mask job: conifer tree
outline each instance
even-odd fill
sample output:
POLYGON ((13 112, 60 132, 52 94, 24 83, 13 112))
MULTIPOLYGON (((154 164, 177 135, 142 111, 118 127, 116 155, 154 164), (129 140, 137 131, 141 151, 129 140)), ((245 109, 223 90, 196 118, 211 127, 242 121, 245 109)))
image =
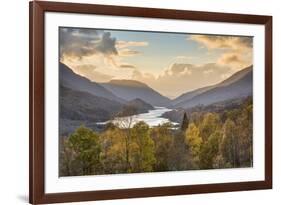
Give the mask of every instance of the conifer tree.
POLYGON ((186 113, 184 113, 183 119, 182 122, 181 129, 184 133, 186 131, 189 125, 189 120, 186 113))

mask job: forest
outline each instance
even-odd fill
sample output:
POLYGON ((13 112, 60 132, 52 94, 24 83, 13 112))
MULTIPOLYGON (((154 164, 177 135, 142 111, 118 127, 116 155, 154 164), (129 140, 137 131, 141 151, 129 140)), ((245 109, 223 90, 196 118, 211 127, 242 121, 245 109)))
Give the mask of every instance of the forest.
POLYGON ((117 126, 109 122, 102 131, 98 132, 82 125, 73 132, 66 136, 60 136, 59 171, 60 176, 100 175, 111 174, 153 172, 211 169, 253 167, 253 138, 252 134, 253 130, 253 109, 252 98, 247 98, 237 107, 221 111, 199 110, 192 112, 184 112, 182 116, 182 121, 180 127, 176 128, 169 123, 162 124, 155 127, 150 127, 144 122, 139 122, 133 126, 130 126, 130 122, 119 122, 125 126, 117 126))

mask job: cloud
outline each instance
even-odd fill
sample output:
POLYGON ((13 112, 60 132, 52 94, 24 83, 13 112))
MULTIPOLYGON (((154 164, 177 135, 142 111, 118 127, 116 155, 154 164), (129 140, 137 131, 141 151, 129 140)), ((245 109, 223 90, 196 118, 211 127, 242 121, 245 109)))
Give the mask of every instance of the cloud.
POLYGON ((100 81, 104 81, 112 78, 113 73, 116 73, 118 69, 123 68, 119 72, 124 76, 126 72, 130 71, 136 67, 127 64, 122 57, 138 55, 141 52, 125 47, 132 46, 145 46, 149 44, 146 42, 122 41, 117 43, 117 40, 111 36, 111 33, 106 31, 93 29, 65 28, 60 28, 59 32, 60 46, 60 61, 67 65, 80 74, 93 80, 100 81), (112 75, 102 75, 102 73, 106 73, 112 75), (117 44, 120 46, 118 51, 117 44), (90 68, 89 66, 93 66, 90 68))
POLYGON ((174 64, 166 70, 164 71, 165 75, 176 76, 186 75, 190 75, 192 74, 192 70, 190 68, 189 70, 190 64, 178 64, 176 63, 174 64))
POLYGON ((149 73, 143 73, 138 70, 139 69, 134 69, 132 73, 132 74, 131 78, 135 80, 136 80, 147 83, 150 85, 152 84, 150 83, 156 80, 155 76, 149 73))
MULTIPOLYGON (((104 32, 102 36, 100 41, 98 41, 95 49, 100 52, 104 54, 112 54, 117 55, 118 53, 116 47, 115 48, 116 39, 111 37, 111 34, 108 32, 104 32)), ((95 43, 94 41, 93 43, 95 43)))
POLYGON ((141 52, 135 50, 127 49, 120 49, 118 52, 120 56, 134 56, 140 54, 141 52))
POLYGON ((203 45, 209 49, 227 49, 236 50, 247 49, 251 49, 253 44, 252 39, 252 37, 247 37, 229 36, 225 36, 205 35, 191 35, 191 37, 187 39, 189 40, 191 39, 203 45))
POLYGON ((138 55, 142 52, 133 49, 127 47, 141 47, 148 46, 149 44, 148 42, 142 41, 121 41, 121 40, 116 42, 116 47, 120 56, 127 57, 138 55))
POLYGON ((121 68, 125 68, 133 69, 137 68, 133 65, 129 64, 122 64, 118 66, 121 68))
POLYGON ((249 56, 245 56, 245 54, 244 53, 236 52, 232 52, 228 53, 225 53, 220 56, 220 57, 217 61, 217 63, 221 65, 225 65, 230 67, 235 70, 239 70, 239 69, 247 67, 251 65, 252 63, 252 55, 250 52, 249 56))
POLYGON ((220 62, 223 64, 233 64, 233 63, 235 64, 240 63, 238 64, 243 63, 245 62, 240 58, 240 56, 234 53, 228 53, 224 55, 219 59, 219 63, 220 62))
POLYGON ((207 75, 214 72, 214 70, 212 69, 206 69, 208 70, 204 70, 203 73, 203 74, 207 75))
POLYGON ((165 95, 174 97, 178 96, 183 93, 202 87, 210 85, 215 84, 223 80, 222 75, 228 76, 236 72, 228 66, 222 65, 215 63, 211 63, 199 65, 184 63, 174 63, 167 68, 158 76, 154 77, 153 75, 147 73, 143 73, 139 70, 135 69, 132 75, 132 79, 141 81, 147 84, 156 90, 165 95))
POLYGON ((112 36, 110 32, 102 30, 83 28, 59 28, 60 57, 60 61, 70 67, 76 72, 94 81, 107 81, 114 77, 119 76, 127 77, 131 75, 132 70, 136 69, 135 66, 130 64, 125 61, 126 57, 136 56, 142 53, 134 48, 148 46, 148 42, 142 41, 118 41, 112 36))
POLYGON ((118 41, 117 40, 116 47, 119 49, 130 47, 141 47, 148 46, 149 44, 148 42, 144 41, 120 41, 122 40, 118 41))
POLYGON ((252 65, 253 61, 252 57, 253 55, 253 37, 226 36, 206 35, 190 35, 187 40, 191 39, 204 46, 208 49, 208 54, 211 55, 215 50, 220 51, 220 56, 218 56, 216 63, 223 66, 228 66, 232 69, 237 71, 249 66, 252 65))
POLYGON ((62 60, 66 56, 73 58, 77 58, 80 59, 84 57, 96 54, 102 54, 106 56, 111 55, 116 55, 118 54, 117 50, 115 46, 116 42, 116 39, 111 37, 110 33, 99 30, 89 29, 66 28, 61 28, 59 31, 60 36, 59 41, 60 39, 60 56, 62 60))
POLYGON ((187 56, 181 55, 183 56, 177 56, 173 59, 176 60, 180 60, 185 61, 189 60, 189 61, 198 58, 195 56, 187 56))

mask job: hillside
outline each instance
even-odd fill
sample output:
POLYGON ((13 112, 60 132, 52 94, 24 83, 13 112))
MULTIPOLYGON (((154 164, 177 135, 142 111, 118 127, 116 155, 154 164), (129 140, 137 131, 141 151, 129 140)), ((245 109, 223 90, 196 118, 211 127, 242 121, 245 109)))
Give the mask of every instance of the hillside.
POLYGON ((178 108, 188 108, 193 107, 199 105, 210 105, 210 104, 231 99, 247 97, 248 96, 252 96, 252 91, 253 77, 252 66, 239 71, 227 79, 216 85, 203 88, 199 89, 199 90, 186 93, 173 101, 174 102, 179 101, 179 103, 173 103, 173 107, 178 108))
POLYGON ((130 101, 126 103, 123 107, 121 111, 118 115, 119 116, 126 116, 133 115, 143 113, 149 112, 147 111, 155 109, 154 108, 153 106, 149 104, 138 98, 135 99, 130 101))
POLYGON ((216 86, 209 86, 201 88, 200 88, 183 94, 173 100, 172 99, 171 106, 174 106, 182 102, 189 100, 198 95, 207 91, 208 90, 209 90, 215 87, 216 86))
POLYGON ((60 120, 64 122, 68 122, 69 123, 60 123, 60 131, 64 132, 64 133, 74 129, 76 127, 70 126, 70 122, 80 122, 80 125, 89 122, 100 122, 108 120, 112 118, 121 110, 123 106, 121 103, 104 98, 95 96, 88 93, 87 92, 75 91, 69 88, 63 87, 65 86, 60 86, 59 110, 60 116, 60 120))
POLYGON ((170 99, 162 95, 145 84, 137 81, 131 80, 111 80, 110 82, 100 84, 103 86, 108 90, 112 92, 115 95, 123 99, 128 101, 133 100, 137 98, 141 99, 146 102, 154 106, 165 106, 169 105, 170 101, 170 99))
POLYGON ((118 97, 108 90, 104 88, 104 87, 97 83, 89 80, 88 79, 73 72, 70 68, 65 65, 61 63, 60 62, 59 71, 60 84, 71 89, 79 91, 87 92, 93 95, 106 98, 110 100, 112 100, 120 102, 124 102, 124 100, 118 97))

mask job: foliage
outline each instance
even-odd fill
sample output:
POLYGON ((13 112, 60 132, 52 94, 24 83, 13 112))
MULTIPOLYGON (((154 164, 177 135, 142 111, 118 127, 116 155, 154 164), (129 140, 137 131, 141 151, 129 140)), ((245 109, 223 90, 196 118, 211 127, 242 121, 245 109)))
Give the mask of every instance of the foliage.
POLYGON ((199 126, 200 132, 200 134, 204 142, 208 140, 208 139, 212 133, 216 132, 217 129, 220 129, 220 119, 218 114, 214 113, 206 113, 203 118, 202 124, 201 122, 199 126))
POLYGON ((199 159, 199 155, 202 143, 203 142, 201 136, 200 137, 200 132, 196 125, 193 123, 192 122, 186 131, 185 142, 189 149, 193 159, 194 163, 196 163, 197 164, 199 159))
POLYGON ((154 149, 154 141, 151 139, 149 126, 145 123, 144 122, 140 122, 135 125, 132 129, 133 146, 134 148, 132 154, 132 165, 133 163, 132 170, 134 172, 149 172, 153 171, 153 165, 155 164, 156 158, 155 160, 154 149))
POLYGON ((95 173, 99 173, 100 169, 100 157, 101 149, 100 145, 98 141, 98 135, 91 130, 81 125, 74 133, 69 136, 69 138, 64 141, 64 152, 66 156, 62 158, 63 160, 62 164, 66 165, 64 168, 66 173, 70 173, 74 175, 89 175, 95 173))
POLYGON ((182 126, 177 130, 169 123, 164 124, 151 128, 145 122, 139 122, 132 127, 133 118, 127 118, 126 123, 120 120, 119 126, 109 123, 102 132, 97 133, 88 128, 81 126, 73 133, 68 136, 60 136, 60 176, 87 175, 104 174, 147 172, 170 171, 200 169, 253 167, 253 127, 252 99, 247 99, 237 107, 218 112, 203 111, 197 110, 192 113, 188 113, 189 119, 183 111, 183 118, 182 126))
POLYGON ((219 150, 219 146, 221 142, 221 138, 222 138, 221 132, 217 131, 213 133, 212 133, 206 142, 206 143, 203 144, 201 148, 199 158, 200 158, 199 163, 200 168, 203 169, 209 169, 214 168, 214 164, 217 154, 218 156, 219 150))

